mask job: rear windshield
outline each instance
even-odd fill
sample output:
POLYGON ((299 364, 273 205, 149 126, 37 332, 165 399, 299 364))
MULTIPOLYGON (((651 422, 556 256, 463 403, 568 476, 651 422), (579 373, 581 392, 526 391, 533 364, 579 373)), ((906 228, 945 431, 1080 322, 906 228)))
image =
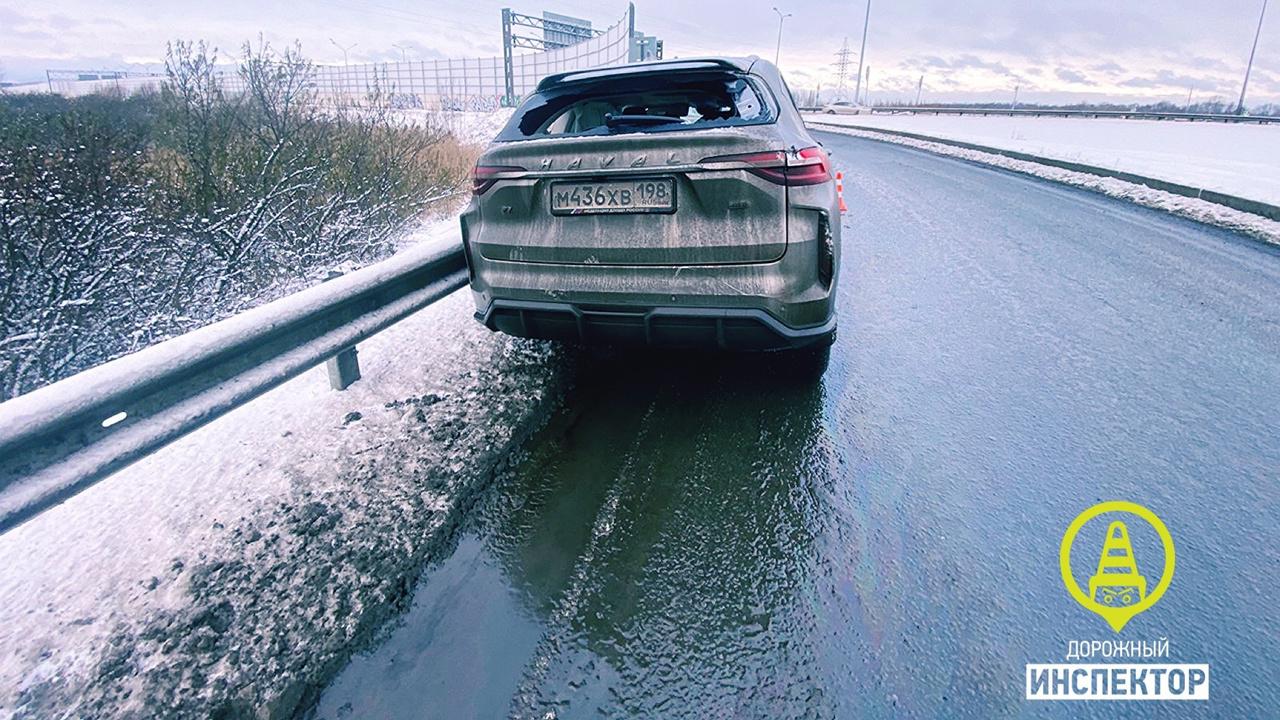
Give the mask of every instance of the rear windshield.
POLYGON ((540 137, 602 135, 635 132, 666 132, 717 127, 765 124, 776 121, 777 108, 774 100, 758 81, 744 74, 720 71, 691 73, 665 73, 570 84, 535 93, 525 100, 496 139, 502 142, 540 137))

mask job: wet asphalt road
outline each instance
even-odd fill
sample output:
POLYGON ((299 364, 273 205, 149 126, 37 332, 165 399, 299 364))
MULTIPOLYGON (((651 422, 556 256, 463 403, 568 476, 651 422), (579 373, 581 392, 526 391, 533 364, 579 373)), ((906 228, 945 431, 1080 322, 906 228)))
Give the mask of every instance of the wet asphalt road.
MULTIPOLYGON (((566 410, 540 435, 528 457, 481 501, 452 554, 427 571, 402 626, 374 653, 357 658, 321 698, 318 717, 1139 717, 1275 717, 1280 701, 1280 549, 1280 253, 1244 238, 1083 192, 876 142, 823 134, 847 180, 839 337, 828 372, 818 387, 788 380, 784 366, 764 360, 640 354, 588 362, 566 410), (1169 593, 1118 635, 1067 597, 1056 566, 1061 534, 1077 512, 1108 498, 1150 506, 1171 529, 1179 553, 1169 593), (1022 699, 1025 663, 1065 661, 1068 640, 1153 640, 1168 637, 1171 661, 1211 664, 1210 703, 1031 703, 1022 699)), ((1144 573, 1159 577, 1161 551, 1136 528, 1133 552, 1144 573)), ((1084 579, 1095 559, 1078 562, 1084 579)))

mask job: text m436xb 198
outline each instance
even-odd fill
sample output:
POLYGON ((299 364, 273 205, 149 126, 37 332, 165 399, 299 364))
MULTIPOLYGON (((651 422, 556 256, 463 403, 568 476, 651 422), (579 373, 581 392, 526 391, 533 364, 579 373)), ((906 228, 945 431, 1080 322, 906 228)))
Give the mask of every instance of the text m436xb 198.
POLYGON ((805 349, 822 355, 835 335, 833 307, 840 250, 838 206, 828 156, 807 131, 776 67, 761 59, 713 59, 662 61, 548 76, 520 106, 476 166, 473 199, 461 219, 478 319, 492 329, 521 336, 607 344, 639 343, 675 347, 714 347, 750 350, 805 349))

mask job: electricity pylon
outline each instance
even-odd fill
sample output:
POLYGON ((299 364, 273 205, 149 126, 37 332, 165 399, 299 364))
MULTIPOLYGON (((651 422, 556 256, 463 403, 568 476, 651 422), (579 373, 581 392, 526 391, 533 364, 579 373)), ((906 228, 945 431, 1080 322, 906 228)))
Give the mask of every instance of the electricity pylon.
POLYGON ((837 97, 843 100, 846 87, 846 82, 850 60, 851 51, 848 45, 847 35, 844 39, 841 49, 836 54, 837 61, 836 65, 838 76, 838 82, 837 97))

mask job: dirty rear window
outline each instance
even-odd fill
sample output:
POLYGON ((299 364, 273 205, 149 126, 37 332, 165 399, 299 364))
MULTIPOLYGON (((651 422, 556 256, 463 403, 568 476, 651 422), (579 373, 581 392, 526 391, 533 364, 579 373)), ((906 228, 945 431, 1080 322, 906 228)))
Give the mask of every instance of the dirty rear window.
POLYGON ((667 132, 716 127, 764 124, 776 121, 777 109, 773 99, 758 80, 744 74, 718 71, 693 73, 666 73, 569 84, 533 94, 524 101, 496 139, 501 142, 541 137, 601 135, 634 132, 667 132))

